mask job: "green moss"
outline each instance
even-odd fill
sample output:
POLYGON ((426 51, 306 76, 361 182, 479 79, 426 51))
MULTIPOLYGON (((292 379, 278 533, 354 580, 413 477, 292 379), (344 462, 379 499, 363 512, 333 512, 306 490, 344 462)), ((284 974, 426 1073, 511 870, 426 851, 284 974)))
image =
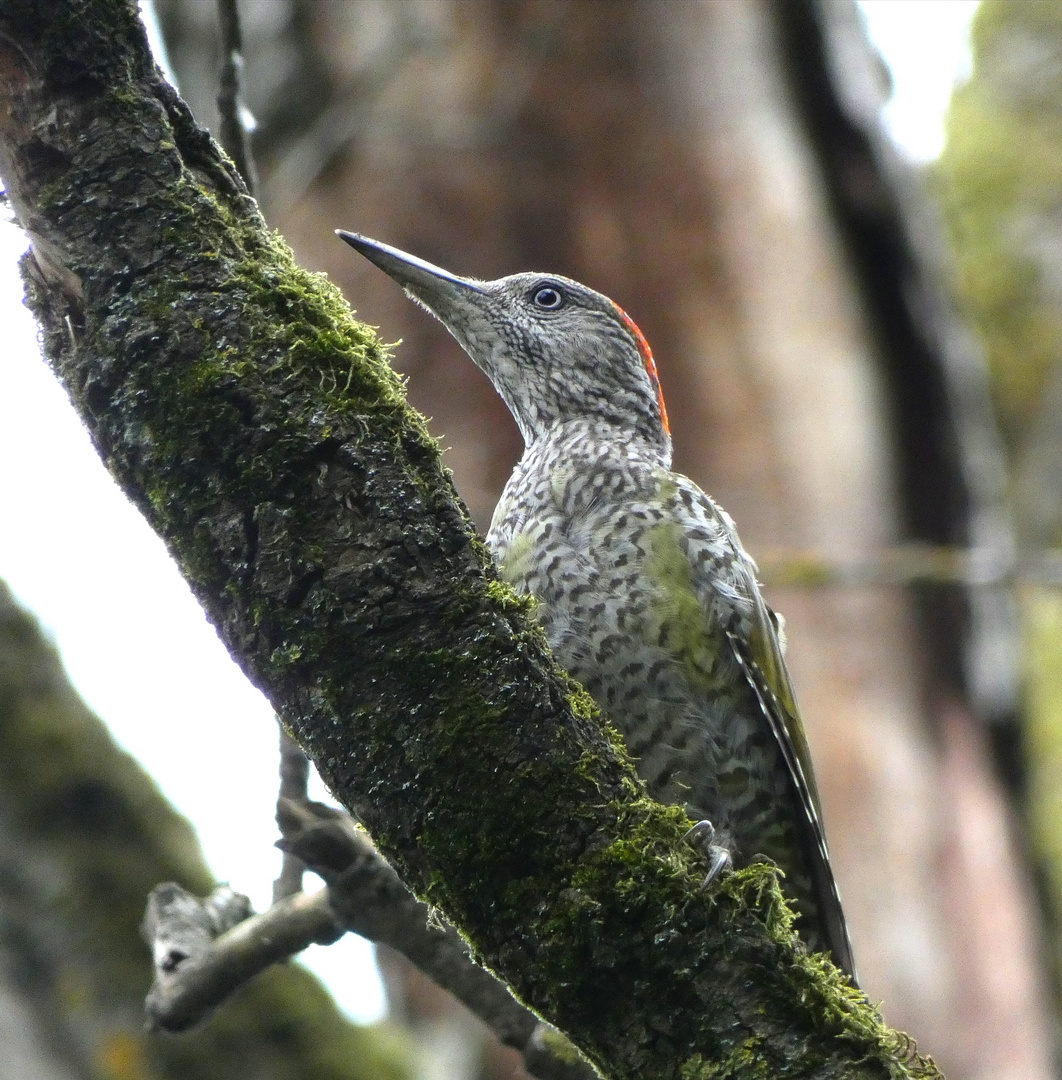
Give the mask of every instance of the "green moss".
POLYGON ((773 1078, 779 1076, 777 1070, 769 1066, 763 1052, 765 1039, 754 1035, 740 1041, 723 1060, 709 1062, 700 1054, 694 1055, 681 1064, 680 1073, 682 1080, 724 1080, 735 1077, 747 1078, 773 1078))
POLYGON ((566 1064, 574 1064, 583 1060, 582 1056, 569 1040, 552 1028, 544 1028, 541 1034, 542 1043, 547 1047, 554 1058, 566 1064))
POLYGON ((487 594, 498 607, 504 610, 519 612, 528 616, 533 616, 536 605, 534 597, 526 593, 517 593, 506 581, 494 579, 487 582, 487 594))
MULTIPOLYGON (((597 704, 588 692, 573 680, 571 689, 566 698, 569 707, 574 716, 583 720, 595 720, 599 715, 599 710, 597 704)), ((622 739, 617 730, 612 729, 612 740, 618 745, 622 745, 622 739)))

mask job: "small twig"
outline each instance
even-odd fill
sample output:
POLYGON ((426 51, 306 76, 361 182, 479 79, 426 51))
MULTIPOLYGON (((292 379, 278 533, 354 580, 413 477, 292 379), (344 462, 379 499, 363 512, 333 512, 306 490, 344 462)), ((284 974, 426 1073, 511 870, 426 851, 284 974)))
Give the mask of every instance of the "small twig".
POLYGON ((946 546, 908 544, 885 549, 873 555, 846 559, 815 552, 776 551, 756 555, 761 577, 767 585, 813 587, 947 585, 975 588, 1031 584, 1062 588, 1062 551, 1047 549, 1012 554, 998 551, 946 546))
POLYGON ((251 195, 256 195, 257 179, 246 125, 242 117, 241 77, 243 65, 241 32, 237 0, 217 0, 222 42, 223 61, 219 79, 220 85, 217 101, 220 119, 220 142, 240 173, 251 195))
MULTIPOLYGON (((306 801, 309 775, 309 762, 304 753, 279 722, 278 717, 280 758, 279 773, 280 779, 277 808, 278 816, 285 801, 306 801)), ((302 891, 306 863, 292 852, 284 850, 280 874, 274 882, 272 895, 273 903, 302 891)))
POLYGON ((465 942, 452 927, 439 927, 428 906, 417 901, 348 815, 318 803, 283 803, 277 817, 285 838, 277 845, 296 853, 328 883, 332 909, 344 928, 397 950, 485 1021, 506 1044, 523 1050, 538 1022, 536 1017, 513 999, 507 988, 470 959, 465 942))
POLYGON ((347 815, 315 802, 280 800, 277 818, 285 837, 277 845, 297 855, 328 883, 326 890, 282 899, 263 915, 251 916, 219 936, 210 932, 219 922, 197 908, 210 906, 169 884, 153 892, 144 928, 156 954, 156 977, 147 1005, 151 1026, 173 1031, 188 1029, 209 1014, 237 987, 266 967, 316 942, 328 943, 347 930, 396 949, 489 1025, 504 1043, 523 1052, 526 1069, 541 1080, 595 1080, 597 1073, 566 1040, 513 998, 506 987, 473 961, 463 940, 453 928, 437 926, 427 905, 416 900, 347 815), (197 932, 181 937, 179 950, 173 953, 174 927, 193 922, 197 932))

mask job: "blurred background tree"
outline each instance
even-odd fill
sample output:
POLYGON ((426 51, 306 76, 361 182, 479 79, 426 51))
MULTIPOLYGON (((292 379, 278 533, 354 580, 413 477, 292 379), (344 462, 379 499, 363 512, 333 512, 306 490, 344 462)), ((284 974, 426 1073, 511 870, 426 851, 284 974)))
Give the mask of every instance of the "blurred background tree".
MULTIPOLYGON (((1062 539, 1062 72, 1062 7, 1046 0, 1017 4, 986 0, 978 10, 973 29, 974 68, 971 79, 954 94, 949 117, 947 146, 932 174, 958 261, 958 297, 986 346, 994 396, 1010 467, 1010 496, 1019 542, 1023 549, 1057 549, 1062 539)), ((1025 747, 1029 783, 1022 809, 1028 815, 1033 856, 1047 916, 1056 1001, 1062 984, 1062 593, 1027 583, 1020 591, 1026 644, 1025 747)))
MULTIPOLYGON (((1042 945, 1062 923, 1062 793, 1055 764, 1062 756, 1062 600, 1052 591, 1022 587, 1023 662, 1008 569, 1019 543, 1037 549, 1056 544, 1062 492, 1055 449, 1062 440, 1057 174, 1062 168, 1062 8, 1051 2, 984 1, 975 29, 975 74, 954 100, 948 148, 933 177, 958 254, 958 284, 989 357, 951 306, 952 263, 920 178, 896 156, 879 128, 886 78, 850 0, 567 0, 242 0, 245 72, 263 210, 308 266, 328 271, 365 318, 392 340, 414 404, 431 417, 463 496, 482 528, 521 449, 517 431, 493 390, 444 331, 331 235, 336 226, 365 232, 459 272, 488 278, 530 268, 563 272, 612 296, 636 318, 653 345, 672 416, 677 464, 727 507, 768 576, 770 601, 788 617, 789 655, 811 739, 832 848, 864 987, 892 1024, 910 1031, 953 1080, 1054 1077, 1058 1070, 1052 973, 1042 945), (1046 907, 1032 886, 1025 823, 1030 822, 1046 907), (927 560, 927 546, 977 551, 977 559, 927 560), (1023 664, 1030 678, 1023 708, 1018 685, 1023 664)), ((380 955, 391 1011, 418 1043, 416 1075, 461 1080, 518 1074, 517 1058, 396 954, 380 955)), ((220 53, 216 6, 204 0, 155 0, 179 90, 214 131, 220 53)))

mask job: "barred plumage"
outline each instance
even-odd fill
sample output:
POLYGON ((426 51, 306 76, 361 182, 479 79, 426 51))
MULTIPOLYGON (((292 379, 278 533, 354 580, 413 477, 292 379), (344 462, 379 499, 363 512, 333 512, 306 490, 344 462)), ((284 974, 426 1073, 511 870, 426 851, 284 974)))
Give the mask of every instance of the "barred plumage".
POLYGON ((499 390, 520 426, 527 447, 496 509, 488 540, 506 581, 536 598, 542 626, 559 661, 583 684, 624 737, 650 793, 714 824, 714 843, 726 847, 737 866, 764 854, 786 871, 784 887, 802 916, 797 928, 811 947, 830 951, 838 965, 854 976, 850 945, 828 858, 809 753, 773 619, 755 584, 755 565, 745 552, 727 515, 689 479, 671 471, 671 441, 652 354, 633 321, 609 299, 573 281, 552 275, 518 274, 489 283, 462 278, 354 233, 339 235, 389 274, 444 323, 499 390))

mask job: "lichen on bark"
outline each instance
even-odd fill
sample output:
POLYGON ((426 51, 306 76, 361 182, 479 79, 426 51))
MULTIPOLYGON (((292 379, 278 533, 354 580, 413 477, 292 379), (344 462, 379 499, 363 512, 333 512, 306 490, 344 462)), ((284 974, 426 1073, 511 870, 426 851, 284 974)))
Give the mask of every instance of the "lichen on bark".
POLYGON ((357 815, 412 888, 465 932, 475 954, 612 1076, 933 1076, 827 962, 799 947, 773 868, 753 865, 703 893, 704 859, 684 841, 685 815, 648 800, 619 741, 550 657, 540 630, 497 578, 421 420, 408 409, 375 334, 355 321, 330 283, 297 267, 281 239, 269 233, 231 167, 152 69, 132 2, 71 0, 49 5, 10 0, 0 13, 3 47, 0 171, 34 246, 25 264, 29 301, 42 325, 46 355, 72 396, 110 470, 164 539, 232 654, 271 700, 338 797, 357 815))

